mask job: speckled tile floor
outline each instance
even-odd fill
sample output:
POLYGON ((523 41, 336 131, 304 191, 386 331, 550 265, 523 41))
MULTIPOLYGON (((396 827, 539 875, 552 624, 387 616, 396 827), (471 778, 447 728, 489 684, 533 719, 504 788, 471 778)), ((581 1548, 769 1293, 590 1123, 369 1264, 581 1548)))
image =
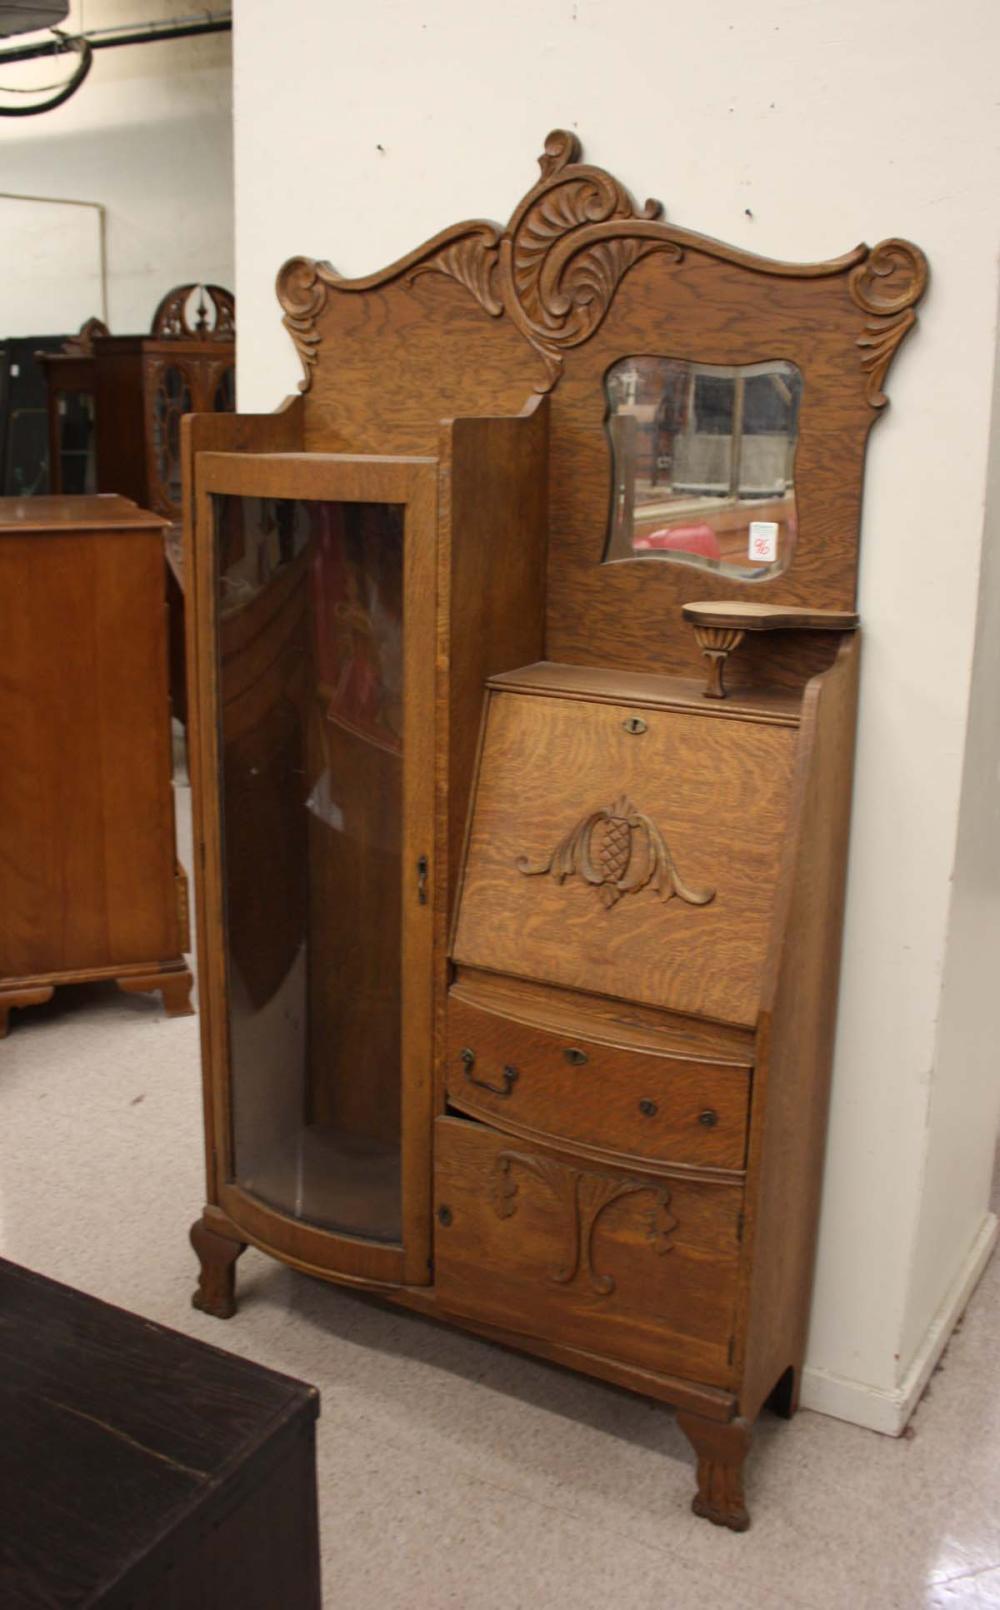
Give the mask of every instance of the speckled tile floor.
MULTIPOLYGON (((895 1441, 804 1411, 791 1423, 762 1420, 747 1473, 753 1527, 741 1537, 711 1527, 690 1515, 693 1459, 670 1414, 642 1400, 293 1273, 250 1250, 240 1262, 238 1318, 223 1325, 189 1306, 195 1271, 186 1232, 203 1198, 197 1019, 166 1020, 157 1001, 98 987, 60 991, 47 1007, 15 1014, 10 1038, 0 1045, 0 1250, 5 1256, 110 1301, 317 1384, 322 1394, 319 1466, 326 1603, 334 1610, 722 1610, 976 1610, 1000 1605, 1000 1264, 989 1267, 906 1438, 895 1441)), ((186 789, 178 798, 184 855, 186 789)))

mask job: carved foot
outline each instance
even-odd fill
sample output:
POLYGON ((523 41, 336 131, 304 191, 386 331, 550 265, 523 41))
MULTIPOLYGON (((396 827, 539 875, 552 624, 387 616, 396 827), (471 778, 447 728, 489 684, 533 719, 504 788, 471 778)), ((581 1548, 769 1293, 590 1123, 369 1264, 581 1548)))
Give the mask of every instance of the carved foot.
POLYGON ((9 1017, 12 1009, 44 1003, 51 999, 54 992, 54 986, 40 986, 42 987, 16 989, 0 993, 0 1039, 5 1038, 9 1030, 9 1017))
POLYGON ((219 1319, 231 1318, 236 1312, 235 1289, 235 1267, 237 1259, 245 1249, 245 1243, 229 1239, 206 1227, 202 1219, 197 1219, 191 1228, 190 1239, 201 1265, 199 1283, 192 1297, 192 1306, 219 1319))
POLYGON ((692 1504, 695 1514, 736 1531, 745 1531, 750 1523, 743 1492, 743 1465, 751 1442, 752 1428, 749 1422, 739 1419, 726 1423, 713 1422, 693 1414, 679 1412, 676 1420, 695 1450, 698 1462, 697 1470, 698 1490, 692 1504))
POLYGON ((168 972, 152 972, 148 974, 125 976, 116 980, 119 989, 126 993, 143 993, 160 991, 165 1011, 168 1017, 191 1015, 195 1011, 189 997, 193 986, 193 976, 186 968, 168 972))

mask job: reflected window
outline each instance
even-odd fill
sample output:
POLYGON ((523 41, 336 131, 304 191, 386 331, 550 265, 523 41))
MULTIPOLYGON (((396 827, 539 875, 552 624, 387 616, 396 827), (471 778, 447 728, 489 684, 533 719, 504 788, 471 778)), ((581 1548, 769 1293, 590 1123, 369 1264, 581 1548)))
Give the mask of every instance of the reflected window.
POLYGON ((708 365, 649 355, 623 358, 606 373, 607 427, 613 455, 612 503, 605 561, 645 558, 687 563, 749 580, 764 579, 788 567, 797 535, 794 468, 803 377, 795 364, 782 360, 739 366, 708 365))

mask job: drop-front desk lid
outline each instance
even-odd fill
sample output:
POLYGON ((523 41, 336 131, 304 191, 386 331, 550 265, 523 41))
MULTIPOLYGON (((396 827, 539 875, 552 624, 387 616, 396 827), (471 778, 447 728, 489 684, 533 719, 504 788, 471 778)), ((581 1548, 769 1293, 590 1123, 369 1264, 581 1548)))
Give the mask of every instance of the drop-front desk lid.
POLYGON ((614 702, 605 686, 591 693, 577 682, 571 697, 554 690, 553 677, 509 675, 491 686, 453 953, 456 963, 736 1024, 755 1024, 779 872, 789 821, 791 781, 798 733, 790 696, 781 698, 770 713, 749 704, 743 714, 689 698, 657 705, 651 694, 656 680, 669 698, 672 678, 642 679, 643 700, 614 702))

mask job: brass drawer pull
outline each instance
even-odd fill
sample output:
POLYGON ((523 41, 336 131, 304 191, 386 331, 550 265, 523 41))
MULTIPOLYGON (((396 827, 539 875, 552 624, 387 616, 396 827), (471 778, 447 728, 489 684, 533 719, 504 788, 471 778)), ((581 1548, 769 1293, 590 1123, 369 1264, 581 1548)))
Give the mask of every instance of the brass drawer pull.
POLYGON ((715 1127, 718 1122, 718 1113, 711 1109, 708 1109, 701 1112, 698 1119, 699 1123, 708 1128, 715 1127))
POLYGON ((563 1050, 563 1056, 566 1062, 573 1066, 582 1066, 588 1063, 589 1059, 587 1054, 578 1048, 570 1047, 563 1050))
POLYGON ((644 1098, 638 1102, 639 1111, 646 1117, 652 1117, 656 1115, 658 1107, 656 1102, 648 1098, 644 1098))
POLYGON ((476 1077, 472 1071, 475 1065, 475 1053, 469 1048, 464 1048, 459 1055, 464 1065, 465 1076, 471 1083, 503 1098, 510 1097, 512 1090, 512 1086, 519 1076, 518 1068, 509 1065, 504 1066, 502 1077, 504 1082, 502 1087, 476 1077))

